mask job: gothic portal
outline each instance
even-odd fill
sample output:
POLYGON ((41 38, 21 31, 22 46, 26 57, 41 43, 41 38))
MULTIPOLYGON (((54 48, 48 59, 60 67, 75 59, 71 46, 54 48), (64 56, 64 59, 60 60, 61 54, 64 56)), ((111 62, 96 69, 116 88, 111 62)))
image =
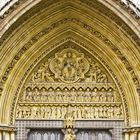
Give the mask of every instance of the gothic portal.
POLYGON ((42 0, 28 1, 20 0, 11 7, 0 19, 0 26, 2 27, 0 31, 0 98, 0 140, 140 140, 140 105, 139 96, 140 88, 139 84, 140 80, 140 52, 139 48, 140 44, 140 29, 136 30, 139 23, 139 19, 134 19, 134 15, 130 15, 125 7, 116 1, 112 0, 108 1, 96 0, 52 0, 46 1, 42 0), (123 11, 126 15, 119 15, 123 11), (135 24, 130 24, 132 19, 135 24))

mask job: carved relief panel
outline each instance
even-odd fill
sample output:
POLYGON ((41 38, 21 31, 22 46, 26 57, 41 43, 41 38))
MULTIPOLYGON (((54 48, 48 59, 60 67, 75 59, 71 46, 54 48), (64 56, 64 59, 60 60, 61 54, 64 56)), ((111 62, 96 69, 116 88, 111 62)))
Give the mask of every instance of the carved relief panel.
POLYGON ((68 83, 83 82, 90 82, 105 83, 109 82, 109 78, 106 74, 105 70, 103 70, 97 62, 90 57, 85 55, 87 55, 88 54, 81 53, 71 48, 67 48, 69 49, 65 49, 59 53, 58 52, 53 55, 55 56, 49 56, 49 58, 42 63, 32 74, 31 77, 30 82, 34 83, 43 82, 51 82, 49 83, 56 82, 68 83))
POLYGON ((75 47, 66 47, 56 51, 44 59, 32 72, 23 88, 19 98, 16 115, 17 119, 64 119, 66 114, 69 112, 72 114, 73 119, 96 119, 100 118, 109 119, 123 119, 123 112, 122 105, 119 93, 116 86, 111 77, 105 69, 95 58, 85 51, 80 50, 75 47))
MULTIPOLYGON (((115 105, 111 104, 89 104, 91 105, 85 104, 72 104, 70 107, 69 113, 74 120, 79 119, 96 119, 100 118, 117 119, 123 119, 123 115, 122 106, 119 104, 115 105)), ((42 105, 38 104, 32 105, 34 104, 19 104, 17 108, 17 118, 28 119, 60 119, 64 120, 66 116, 68 113, 68 105, 64 104, 48 104, 42 105)))

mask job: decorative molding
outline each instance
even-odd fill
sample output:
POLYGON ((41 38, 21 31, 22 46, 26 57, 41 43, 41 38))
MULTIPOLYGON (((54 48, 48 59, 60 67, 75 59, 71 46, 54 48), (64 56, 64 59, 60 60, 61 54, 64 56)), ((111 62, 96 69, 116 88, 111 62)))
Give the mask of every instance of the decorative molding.
POLYGON ((125 128, 123 129, 123 133, 136 133, 140 132, 140 127, 127 127, 129 128, 125 128))
MULTIPOLYGON (((97 5, 96 8, 102 13, 103 13, 112 20, 124 30, 126 31, 126 33, 130 35, 130 36, 135 42, 139 47, 140 45, 139 37, 129 28, 129 27, 110 10, 106 7, 106 9, 105 11, 103 7, 102 11, 103 10, 102 12, 101 10, 97 5)), ((16 29, 17 29, 17 27, 21 25, 31 17, 35 12, 39 11, 44 8, 46 8, 46 5, 49 6, 53 4, 54 3, 58 2, 58 0, 54 1, 55 0, 51 1, 48 2, 50 2, 49 4, 43 3, 43 6, 42 4, 40 8, 42 9, 39 9, 39 6, 35 7, 34 10, 27 15, 25 16, 24 14, 24 18, 17 22, 16 25, 17 26, 12 26, 8 35, 4 34, 5 35, 1 38, 0 39, 0 44, 4 44, 3 43, 8 37, 9 34, 16 29)), ((78 0, 81 2, 86 4, 91 7, 94 7, 94 5, 92 1, 87 1, 89 0, 84 1, 82 0, 78 0)), ((112 0, 115 1, 117 4, 122 5, 122 2, 121 4, 120 0, 112 0)), ((136 47, 139 52, 140 52, 139 48, 136 47)), ((124 7, 125 7, 127 6, 123 4, 124 7)), ((11 10, 15 8, 10 8, 11 10)), ((21 1, 25 1, 23 0, 18 0, 21 1)), ((0 21, 3 20, 2 18, 0 21)), ((18 4, 21 2, 17 3, 18 4)), ((9 13, 11 12, 6 12, 9 13)), ((17 7, 16 5, 15 7, 17 7)), ((126 9, 128 9, 127 7, 126 9)))
POLYGON ((140 17, 140 8, 138 7, 132 2, 134 0, 126 0, 126 3, 125 3, 121 0, 113 0, 119 5, 132 16, 135 20, 139 21, 140 17))
MULTIPOLYGON (((134 10, 130 8, 130 7, 120 0, 112 0, 116 2, 115 3, 119 5, 123 8, 124 8, 124 9, 127 13, 131 14, 134 19, 139 20, 140 19, 138 15, 137 16, 136 12, 132 11, 134 10)), ((8 10, 3 13, 4 14, 0 16, 0 18, 3 18, 1 19, 5 18, 20 6, 25 0, 19 0, 16 2, 8 8, 8 10)), ((0 11, 4 9, 8 4, 10 4, 11 1, 7 2, 2 8, 1 10, 0 8, 0 11)), ((136 8, 136 5, 134 5, 135 9, 139 11, 140 11, 140 10, 137 6, 136 8)), ((129 0, 127 0, 129 4, 133 5, 133 3, 129 0)))
MULTIPOLYGON (((105 17, 106 16, 118 25, 120 28, 121 29, 127 33, 130 37, 137 45, 136 49, 137 49, 139 53, 140 51, 139 47, 140 45, 140 40, 139 38, 129 26, 124 22, 123 21, 122 19, 118 19, 120 18, 114 14, 110 9, 103 9, 105 8, 100 9, 99 6, 96 6, 96 7, 99 11, 100 13, 104 13, 105 17)), ((94 5, 96 4, 90 0, 85 0, 87 1, 83 0, 79 0, 84 3, 90 7, 95 7, 94 5)), ((120 0, 112 0, 114 1, 120 5, 121 1, 120 3, 120 0)), ((140 20, 136 21, 139 23, 140 20)), ((127 7, 124 5, 123 5, 123 6, 127 7)), ((135 26, 134 28, 136 28, 135 26)), ((101 3, 100 4, 101 6, 101 3)))
POLYGON ((55 23, 54 23, 45 29, 43 30, 39 33, 32 37, 32 39, 23 46, 23 47, 17 54, 11 62, 5 72, 0 81, 0 84, 4 86, 4 84, 6 81, 8 77, 8 76, 15 65, 25 52, 34 44, 43 36, 47 34, 55 28, 63 24, 65 24, 71 22, 76 24, 80 26, 88 31, 93 35, 95 36, 103 42, 112 49, 112 50, 118 57, 122 62, 123 63, 130 74, 134 83, 137 85, 139 84, 139 81, 136 74, 134 69, 132 67, 128 60, 126 58, 116 46, 108 39, 98 31, 96 30, 92 27, 83 22, 78 19, 74 18, 65 18, 61 20, 55 23))
POLYGON ((11 126, 0 126, 0 131, 15 132, 18 130, 14 127, 12 126, 11 126))
POLYGON ((137 88, 137 92, 139 96, 139 102, 140 100, 140 85, 138 85, 137 88))

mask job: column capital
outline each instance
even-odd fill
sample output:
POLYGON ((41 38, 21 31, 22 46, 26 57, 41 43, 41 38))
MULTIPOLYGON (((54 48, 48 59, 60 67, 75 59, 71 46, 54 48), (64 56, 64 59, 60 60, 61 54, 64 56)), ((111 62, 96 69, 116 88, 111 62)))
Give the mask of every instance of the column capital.
POLYGON ((15 126, 8 126, 0 125, 0 131, 15 132, 17 131, 17 130, 15 126))
POLYGON ((127 128, 123 128, 123 133, 130 133, 131 131, 131 127, 125 127, 127 128))
POLYGON ((140 126, 135 126, 131 127, 127 127, 123 129, 123 132, 126 133, 135 133, 140 132, 140 126))

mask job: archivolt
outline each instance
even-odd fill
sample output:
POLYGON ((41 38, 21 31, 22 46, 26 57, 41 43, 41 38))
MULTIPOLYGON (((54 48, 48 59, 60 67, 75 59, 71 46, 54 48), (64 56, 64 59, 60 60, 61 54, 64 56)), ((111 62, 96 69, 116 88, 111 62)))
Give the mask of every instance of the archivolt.
MULTIPOLYGON (((44 3, 43 2, 38 5, 38 9, 43 8, 40 12, 32 9, 24 15, 20 17, 19 21, 15 22, 11 27, 6 34, 6 39, 2 40, 3 44, 1 52, 1 62, 3 66, 1 74, 1 81, 3 90, 2 93, 2 99, 1 120, 2 123, 14 123, 14 114, 13 110, 16 108, 16 104, 21 87, 24 85, 25 77, 30 70, 33 65, 33 61, 36 65, 41 58, 39 56, 43 51, 46 46, 51 46, 55 45, 56 47, 65 42, 67 38, 72 38, 79 44, 83 44, 80 46, 84 46, 84 44, 91 44, 89 46, 95 46, 96 54, 104 59, 107 68, 112 74, 116 83, 121 91, 124 103, 126 116, 125 120, 127 125, 130 125, 139 123, 139 116, 138 96, 136 92, 136 87, 139 83, 138 69, 140 70, 139 66, 135 67, 139 62, 139 54, 135 46, 136 44, 129 39, 129 35, 120 28, 114 23, 110 24, 111 29, 107 28, 111 20, 102 13, 101 12, 99 16, 99 9, 106 8, 99 3, 91 6, 85 6, 81 1, 73 2, 69 0, 67 1, 60 1, 56 3, 50 1, 50 3, 45 3, 44 7, 42 7, 44 3), (8 34, 11 29, 15 30, 12 35, 8 34), (19 23, 23 22, 24 18, 26 21, 20 27, 19 23), (111 33, 112 30, 117 32, 120 35, 116 35, 116 33, 111 33), (14 39, 19 36, 20 35, 21 39, 14 39), (13 38, 16 42, 11 43, 13 38), (19 27, 16 31, 15 28, 18 25, 19 27), (125 42, 121 36, 123 36, 126 40, 125 42), (10 56, 11 60, 6 60, 10 56), (125 54, 126 49, 128 54, 129 55, 125 54), (19 68, 23 66, 24 70, 19 68), (135 64, 133 64, 134 58, 135 60, 135 64), (8 119, 4 117, 8 115, 8 119), (31 56, 29 61, 28 57, 31 56), (10 108, 12 104, 12 110, 10 108), (31 17, 34 13, 35 15, 31 17), (86 43, 81 43, 84 41, 86 43), (48 6, 46 10, 46 6, 48 6), (5 99, 7 102, 5 103, 5 99), (131 102, 130 104, 127 102, 131 102)), ((114 16, 114 13, 111 13, 112 17, 114 16)), ((48 53, 52 48, 50 47, 50 50, 47 50, 48 53)), ((5 31, 1 31, 2 34, 5 31)))

